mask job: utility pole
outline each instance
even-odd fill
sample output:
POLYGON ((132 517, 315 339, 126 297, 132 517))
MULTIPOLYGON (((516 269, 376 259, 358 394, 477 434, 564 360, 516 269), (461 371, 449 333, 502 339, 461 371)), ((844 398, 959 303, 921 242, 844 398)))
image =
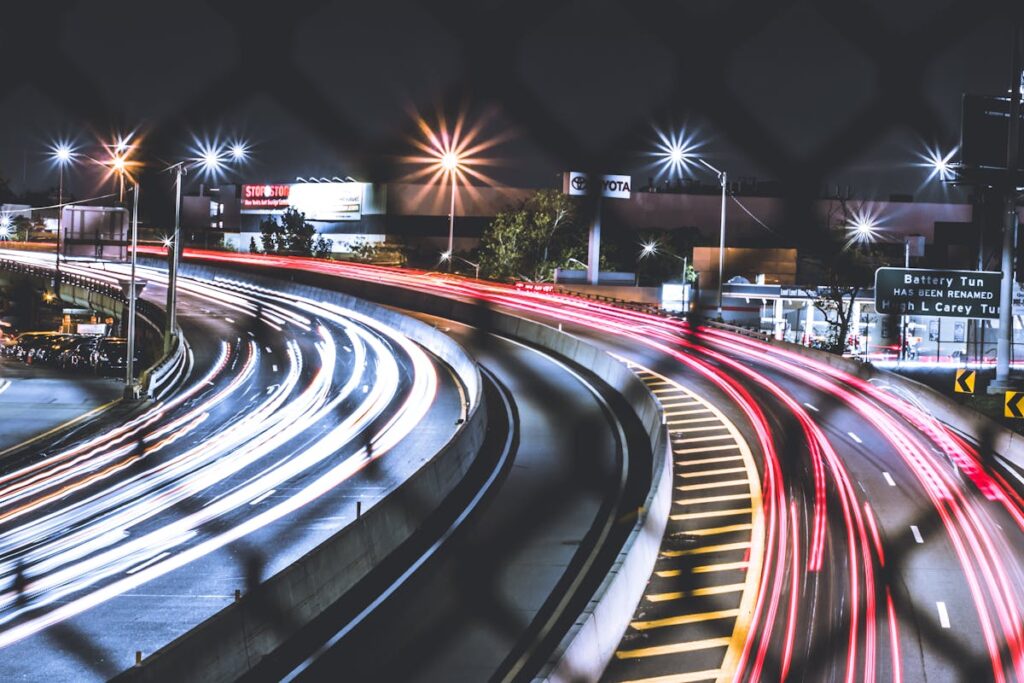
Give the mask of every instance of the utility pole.
POLYGON ((181 249, 181 238, 180 225, 182 178, 184 171, 184 164, 179 162, 176 166, 176 173, 175 188, 176 192, 175 207, 175 220, 172 241, 170 248, 168 267, 167 307, 167 323, 164 336, 164 353, 169 352, 172 344, 176 323, 177 276, 181 249))
POLYGON ((133 206, 131 244, 132 249, 131 260, 129 300, 126 370, 125 389, 125 398, 130 399, 135 399, 134 363, 136 324, 136 300, 137 296, 136 285, 137 246, 138 230, 139 185, 136 180, 133 189, 133 206))
POLYGON ((999 393, 1011 388, 1010 371, 1013 343, 1013 322, 1014 256, 1018 224, 1016 207, 1017 193, 1016 189, 1019 163, 1022 55, 1022 42, 1024 38, 1024 30, 1020 18, 1016 17, 1014 21, 1012 48, 1012 65, 1007 150, 1007 169, 1002 189, 1004 208, 999 328, 997 340, 997 360, 995 380, 989 386, 989 393, 999 393))

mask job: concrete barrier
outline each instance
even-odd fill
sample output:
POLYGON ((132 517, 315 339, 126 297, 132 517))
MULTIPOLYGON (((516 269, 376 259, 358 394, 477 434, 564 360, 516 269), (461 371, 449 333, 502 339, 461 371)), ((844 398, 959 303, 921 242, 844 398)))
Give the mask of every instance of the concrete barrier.
POLYGON ((285 283, 254 275, 239 275, 185 263, 181 275, 221 279, 246 287, 267 288, 355 309, 396 328, 447 362, 465 385, 471 403, 467 419, 446 446, 429 459, 391 494, 363 512, 362 516, 292 564, 262 583, 256 590, 221 611, 114 679, 120 681, 232 681, 242 676, 338 600, 390 554, 413 535, 463 478, 481 447, 487 427, 487 413, 481 399, 482 387, 478 368, 472 358, 448 336, 425 324, 391 310, 344 295, 306 285, 285 283))
MULTIPOLYGON (((475 301, 440 296, 372 281, 324 276, 309 272, 283 270, 295 282, 314 282, 321 287, 343 287, 348 294, 473 325, 486 325, 494 332, 532 344, 587 368, 624 398, 640 420, 652 444, 652 485, 635 523, 607 576, 557 647, 539 675, 539 680, 583 682, 597 681, 613 655, 639 603, 658 556, 671 505, 672 479, 672 462, 667 428, 662 424, 662 408, 646 385, 623 364, 599 348, 553 327, 496 311, 485 310, 475 301)), ((240 266, 236 272, 268 272, 266 268, 240 266)), ((204 268, 190 272, 211 274, 214 269, 204 268)))

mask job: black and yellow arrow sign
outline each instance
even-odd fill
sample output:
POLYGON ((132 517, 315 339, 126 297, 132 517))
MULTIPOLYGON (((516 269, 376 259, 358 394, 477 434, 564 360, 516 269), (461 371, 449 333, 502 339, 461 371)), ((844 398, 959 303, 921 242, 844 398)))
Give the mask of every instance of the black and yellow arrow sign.
POLYGON ((1024 418, 1024 391, 1005 391, 1004 416, 1008 418, 1024 418))
POLYGON ((975 393, 976 370, 958 369, 956 375, 954 386, 955 393, 961 393, 971 394, 975 393))

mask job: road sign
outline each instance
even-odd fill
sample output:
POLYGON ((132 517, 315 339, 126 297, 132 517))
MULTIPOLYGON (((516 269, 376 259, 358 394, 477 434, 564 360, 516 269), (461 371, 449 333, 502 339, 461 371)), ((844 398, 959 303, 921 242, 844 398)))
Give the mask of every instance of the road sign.
POLYGON ((957 369, 954 387, 955 393, 960 393, 973 394, 975 391, 976 375, 977 374, 975 370, 957 369))
POLYGON ((898 268, 878 268, 875 278, 875 303, 877 312, 881 314, 903 314, 961 318, 978 318, 997 319, 999 315, 999 296, 1002 273, 990 271, 964 271, 898 268))
POLYGON ((1004 416, 1008 418, 1015 418, 1019 419, 1024 418, 1024 392, 1012 391, 1005 392, 1004 409, 1004 416))
MULTIPOLYGON (((629 199, 631 191, 631 176, 625 175, 604 175, 599 178, 601 196, 608 198, 618 198, 629 199)), ((586 173, 571 171, 564 174, 563 183, 563 192, 571 196, 586 196, 590 191, 590 179, 586 173)))

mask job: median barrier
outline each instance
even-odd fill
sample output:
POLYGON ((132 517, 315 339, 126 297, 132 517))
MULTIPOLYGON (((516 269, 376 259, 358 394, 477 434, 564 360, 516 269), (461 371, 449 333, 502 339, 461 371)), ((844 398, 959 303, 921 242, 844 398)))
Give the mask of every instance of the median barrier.
MULTIPOLYGON (((481 303, 472 299, 443 296, 366 279, 361 280, 255 266, 226 265, 215 268, 187 262, 181 266, 183 275, 226 281, 236 280, 322 300, 328 300, 358 311, 388 316, 387 321, 420 343, 436 341, 437 331, 433 327, 371 302, 375 302, 473 325, 487 324, 491 331, 542 348, 586 368, 622 396, 636 414, 651 442, 653 456, 650 489, 627 538, 605 578, 553 652, 539 675, 539 681, 598 681, 627 628, 657 560, 671 505, 672 463, 668 433, 663 423, 661 406, 645 384, 621 362, 591 344, 551 326, 498 311, 483 312, 481 303), (262 273, 277 271, 291 279, 266 278, 262 273), (341 285, 344 293, 335 290, 341 285)), ((425 345, 460 372, 460 367, 447 358, 445 350, 425 345)), ((243 628, 236 618, 220 617, 223 627, 243 628)), ((386 507, 390 496, 369 511, 386 507)), ((462 350, 444 334, 450 348, 462 350)), ((385 556, 378 552, 371 557, 375 563, 385 556)), ((362 565, 359 571, 369 571, 373 563, 362 565)), ((161 650, 150 659, 169 656, 161 650)), ((203 675, 200 680, 221 680, 203 675)), ((137 677, 125 680, 159 680, 137 677)), ((317 548, 310 555, 328 551, 317 548)), ((336 543, 333 537, 324 545, 336 543)))
MULTIPOLYGON (((447 444, 386 497, 363 509, 360 516, 292 564, 267 579, 254 590, 113 679, 117 681, 233 681, 252 671, 259 662, 334 604, 390 554, 410 538, 464 477, 482 446, 487 426, 487 414, 482 399, 480 372, 472 358, 448 336, 426 324, 392 310, 336 292, 305 285, 189 264, 181 265, 180 275, 219 280, 223 283, 290 294, 351 309, 392 326, 447 362, 466 388, 469 399, 467 418, 447 444)), ((160 268, 162 262, 149 264, 160 268)))

